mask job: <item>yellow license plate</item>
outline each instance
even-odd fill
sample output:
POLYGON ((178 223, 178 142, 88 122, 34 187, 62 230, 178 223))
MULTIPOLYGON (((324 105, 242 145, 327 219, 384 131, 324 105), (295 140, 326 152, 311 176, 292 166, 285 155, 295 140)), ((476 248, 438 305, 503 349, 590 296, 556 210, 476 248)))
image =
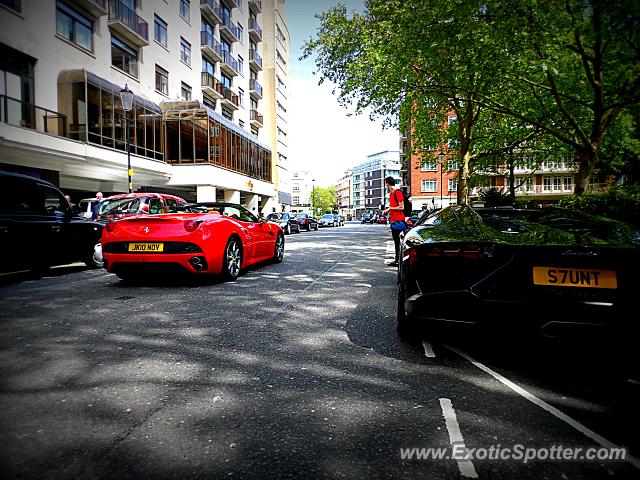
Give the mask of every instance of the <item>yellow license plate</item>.
POLYGON ((163 252, 164 243, 130 243, 128 246, 128 252, 137 253, 154 253, 163 252))
POLYGON ((607 289, 617 289, 617 283, 616 272, 612 270, 574 268, 552 267, 545 267, 533 266, 533 284, 538 285, 557 286, 566 287, 599 288, 607 289))

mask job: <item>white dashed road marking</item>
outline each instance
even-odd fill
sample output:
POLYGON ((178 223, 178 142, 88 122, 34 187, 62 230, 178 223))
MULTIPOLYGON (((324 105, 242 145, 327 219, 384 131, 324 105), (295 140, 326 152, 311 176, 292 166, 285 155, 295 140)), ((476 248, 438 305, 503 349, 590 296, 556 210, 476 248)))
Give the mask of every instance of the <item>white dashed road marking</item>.
MULTIPOLYGON (((451 446, 456 446, 456 451, 460 450, 462 451, 466 450, 466 446, 464 445, 464 441, 451 400, 446 398, 439 399, 444 418, 445 418, 446 426, 449 436, 451 446)), ((478 478, 478 475, 473 464, 470 460, 458 460, 457 462, 460 473, 463 477, 472 478, 478 478)))
POLYGON ((425 356, 428 358, 435 358, 436 356, 431 345, 427 340, 423 340, 422 344, 425 352, 425 356))
MULTIPOLYGON (((465 353, 451 346, 445 345, 448 348, 467 360, 499 381, 523 397, 574 428, 603 447, 610 449, 620 449, 621 447, 606 439, 567 415, 555 407, 540 399, 524 389, 488 367, 474 359, 465 353)), ((637 458, 627 453, 625 460, 634 466, 635 468, 640 469, 640 459, 637 458)))

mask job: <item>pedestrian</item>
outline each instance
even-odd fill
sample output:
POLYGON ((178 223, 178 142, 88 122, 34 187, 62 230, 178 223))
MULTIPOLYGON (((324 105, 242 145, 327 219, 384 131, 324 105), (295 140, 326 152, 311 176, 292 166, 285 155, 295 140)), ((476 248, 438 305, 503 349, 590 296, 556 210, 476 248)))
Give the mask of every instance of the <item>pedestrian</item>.
POLYGON ((390 194, 390 198, 389 207, 384 210, 383 214, 389 214, 390 225, 395 248, 395 258, 393 262, 389 263, 389 266, 398 266, 399 262, 400 233, 406 229, 404 209, 404 196, 402 191, 396 188, 394 178, 390 176, 385 178, 385 186, 390 194))
POLYGON ((92 204, 91 208, 92 212, 92 216, 91 218, 92 220, 96 220, 99 212, 99 210, 103 200, 103 193, 101 192, 97 192, 95 196, 95 200, 92 204))

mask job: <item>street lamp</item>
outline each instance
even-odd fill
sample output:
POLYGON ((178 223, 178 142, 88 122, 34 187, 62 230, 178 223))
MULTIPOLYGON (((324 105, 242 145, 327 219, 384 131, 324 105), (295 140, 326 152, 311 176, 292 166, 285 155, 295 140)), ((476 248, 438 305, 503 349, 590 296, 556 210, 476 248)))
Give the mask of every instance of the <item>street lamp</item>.
POLYGON ((125 88, 120 91, 121 101, 125 115, 126 136, 127 148, 127 159, 128 181, 128 192, 132 193, 133 188, 132 181, 132 177, 133 173, 131 168, 130 153, 130 134, 129 117, 129 113, 132 109, 134 96, 132 91, 128 88, 126 83, 125 88))
POLYGON ((315 216, 314 203, 314 193, 315 183, 315 179, 312 179, 312 192, 310 204, 311 204, 311 210, 312 216, 315 216))

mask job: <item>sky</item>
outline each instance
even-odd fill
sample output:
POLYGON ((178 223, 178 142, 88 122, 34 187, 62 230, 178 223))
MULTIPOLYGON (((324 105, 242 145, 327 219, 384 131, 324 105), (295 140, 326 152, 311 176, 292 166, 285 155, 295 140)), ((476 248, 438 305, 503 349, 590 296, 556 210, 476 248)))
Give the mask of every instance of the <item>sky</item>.
POLYGON ((290 79, 288 110, 288 128, 287 137, 291 170, 308 170, 319 186, 331 186, 350 167, 365 161, 367 155, 386 150, 398 150, 399 139, 397 129, 381 129, 382 120, 371 122, 368 115, 348 116, 349 111, 338 104, 337 97, 331 93, 334 86, 327 82, 318 87, 319 76, 313 75, 315 68, 314 58, 299 61, 304 43, 314 35, 320 22, 314 16, 342 2, 350 10, 363 11, 363 0, 286 0, 285 16, 291 40, 290 79))

